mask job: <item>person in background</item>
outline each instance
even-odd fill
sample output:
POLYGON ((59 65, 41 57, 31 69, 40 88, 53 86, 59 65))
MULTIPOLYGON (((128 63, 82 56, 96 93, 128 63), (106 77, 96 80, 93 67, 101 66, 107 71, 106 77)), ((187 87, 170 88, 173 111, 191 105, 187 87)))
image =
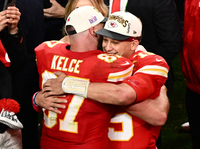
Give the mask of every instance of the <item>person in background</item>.
MULTIPOLYGON (((21 130, 23 126, 19 120, 18 120, 16 115, 19 111, 19 104, 16 100, 9 99, 14 97, 13 92, 16 88, 15 83, 16 80, 12 76, 16 74, 22 70, 27 59, 26 50, 23 40, 22 32, 20 27, 18 24, 21 14, 18 8, 14 6, 4 7, 4 10, 0 11, 0 148, 8 149, 9 148, 22 149, 22 137, 21 130)), ((2 8, 1 6, 0 4, 0 8, 2 8)), ((6 4, 3 5, 6 6, 6 4)))
POLYGON ((16 86, 14 86, 16 80, 12 76, 18 73, 19 73, 24 66, 27 59, 27 54, 22 35, 22 32, 18 24, 21 14, 19 11, 19 9, 13 6, 12 7, 8 7, 7 9, 0 12, 0 77, 1 75, 0 82, 0 98, 13 98, 13 92, 16 86))
MULTIPOLYGON (((184 1, 186 0, 175 0, 176 5, 179 17, 181 28, 182 32, 183 32, 184 18, 184 1)), ((185 122, 182 124, 181 125, 181 129, 185 131, 189 131, 190 129, 189 122, 187 122, 189 121, 185 122)))
POLYGON ((179 18, 180 25, 181 27, 181 31, 183 31, 184 17, 184 1, 186 0, 174 0, 176 5, 177 10, 179 18))
POLYGON ((199 143, 200 137, 199 135, 200 131, 199 124, 198 120, 197 120, 200 115, 199 108, 200 110, 200 68, 200 63, 199 59, 200 53, 200 28, 199 30, 200 22, 200 16, 199 18, 200 10, 200 4, 199 0, 185 0, 184 7, 184 16, 183 37, 183 48, 181 52, 181 65, 182 71, 186 79, 186 83, 187 87, 186 92, 186 109, 188 117, 190 129, 192 140, 193 149, 199 149, 200 147, 200 141, 199 143))
POLYGON ((62 30, 64 25, 65 25, 64 14, 65 16, 65 7, 68 2, 68 0, 43 0, 44 22, 45 31, 45 35, 43 41, 57 40, 61 39, 64 35, 62 30))
POLYGON ((107 17, 108 13, 108 9, 106 5, 104 4, 103 0, 94 0, 96 1, 90 0, 48 0, 43 0, 44 13, 45 29, 45 34, 44 41, 54 40, 58 40, 62 38, 63 41, 69 42, 69 39, 66 35, 65 31, 63 31, 63 27, 65 23, 66 19, 66 15, 67 17, 71 11, 75 9, 76 4, 79 2, 79 7, 82 6, 89 4, 90 6, 91 4, 95 7, 100 10, 105 17, 107 17), (62 37, 64 36, 65 38, 62 37))
POLYGON ((18 102, 12 99, 8 98, 4 98, 0 99, 0 137, 0 148, 3 149, 22 149, 22 138, 21 129, 24 127, 18 119, 16 115, 19 111, 20 107, 18 102))
MULTIPOLYGON (((65 8, 65 18, 64 16, 65 20, 66 20, 69 15, 76 7, 87 6, 93 6, 99 10, 105 18, 106 17, 108 16, 108 7, 105 5, 103 0, 68 0, 68 2, 65 8)), ((62 39, 59 40, 70 44, 69 36, 65 35, 62 39)), ((101 50, 101 44, 102 38, 99 37, 100 42, 99 40, 99 42, 98 49, 101 50)))
POLYGON ((21 17, 19 23, 23 32, 23 37, 24 41, 27 51, 27 61, 24 68, 17 74, 13 76, 16 80, 16 87, 14 91, 15 95, 14 99, 18 101, 21 107, 20 111, 17 116, 24 126, 22 130, 22 139, 23 149, 39 149, 38 134, 38 113, 33 110, 32 106, 32 102, 29 100, 35 92, 39 90, 39 77, 35 61, 36 57, 35 58, 34 48, 39 45, 43 41, 44 35, 44 28, 43 1, 39 0, 16 0, 16 7, 21 11, 21 17))

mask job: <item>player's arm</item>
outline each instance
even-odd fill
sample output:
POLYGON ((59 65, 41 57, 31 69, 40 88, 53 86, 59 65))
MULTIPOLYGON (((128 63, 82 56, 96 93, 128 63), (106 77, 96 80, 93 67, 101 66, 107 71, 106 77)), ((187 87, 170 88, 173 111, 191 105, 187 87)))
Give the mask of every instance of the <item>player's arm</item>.
POLYGON ((143 89, 139 91, 137 91, 137 94, 140 95, 140 99, 144 98, 146 100, 141 100, 143 101, 138 103, 132 104, 132 103, 136 101, 136 93, 134 89, 128 85, 129 84, 123 83, 118 85, 106 83, 105 85, 101 83, 90 83, 89 86, 88 90, 88 94, 87 94, 89 99, 98 99, 95 101, 99 101, 105 103, 109 103, 119 105, 130 105, 128 106, 124 106, 124 109, 131 114, 143 120, 152 125, 156 126, 160 126, 164 125, 167 119, 167 117, 169 109, 169 102, 168 98, 166 94, 166 89, 164 86, 161 88, 160 95, 154 99, 146 99, 148 98, 144 95, 148 96, 153 92, 154 92, 153 86, 150 86, 151 82, 148 87, 151 89, 145 88, 146 85, 142 84, 145 86, 141 87, 138 83, 138 87, 143 89))
POLYGON ((107 83, 89 83, 87 94, 87 98, 103 103, 124 106, 132 104, 136 101, 141 101, 146 99, 156 91, 157 87, 157 82, 151 76, 143 74, 136 74, 126 79, 120 84, 116 85, 117 84, 107 83))
MULTIPOLYGON (((122 83, 117 85, 112 83, 100 83, 88 82, 84 82, 79 79, 67 77, 63 80, 62 85, 62 90, 66 93, 75 94, 87 98, 103 103, 124 106, 132 104, 136 101, 139 102, 148 98, 154 98, 159 95, 160 89, 165 82, 167 78, 168 66, 166 62, 162 57, 152 54, 144 53, 142 52, 138 54, 143 55, 143 59, 139 61, 137 65, 139 65, 136 69, 133 76, 127 77, 122 83), (160 60, 158 63, 158 59, 160 60)), ((54 89, 48 89, 52 92, 54 89)))
MULTIPOLYGON (((154 99, 147 99, 143 101, 136 104, 131 104, 133 105, 124 107, 126 111, 138 117, 143 120, 152 125, 163 125, 166 121, 168 113, 169 107, 169 103, 168 98, 166 94, 166 90, 165 87, 161 87, 161 92, 159 96, 153 100, 154 99)), ((135 100, 130 98, 136 98, 136 95, 131 87, 125 83, 118 85, 113 84, 109 83, 89 83, 88 92, 87 91, 88 98, 97 98, 101 97, 102 99, 101 103, 102 102, 107 102, 112 98, 113 100, 118 99, 131 99, 126 103, 131 102, 135 100), (114 92, 118 92, 116 94, 112 93, 114 92), (127 96, 130 95, 129 97, 127 96)), ((62 81, 66 76, 67 75, 61 72, 56 72, 57 78, 55 79, 49 79, 44 85, 44 90, 49 91, 45 93, 47 97, 50 98, 54 95, 59 95, 64 93, 61 86, 62 82, 62 81)), ((125 101, 121 101, 122 104, 125 101)), ((58 105, 54 105, 55 107, 58 105)), ((148 87, 151 88, 151 86, 148 87)))
POLYGON ((68 77, 63 73, 61 72, 56 72, 58 76, 56 79, 50 79, 45 82, 43 86, 45 88, 43 88, 46 93, 45 97, 56 96, 66 93, 74 94, 97 101, 102 103, 118 105, 124 105, 122 106, 128 105, 134 102, 136 98, 136 94, 132 88, 128 85, 124 83, 117 85, 110 83, 96 83, 82 82, 81 80, 68 77))
POLYGON ((152 125, 156 126, 160 126, 164 125, 167 119, 168 114, 170 105, 169 100, 166 93, 166 87, 164 86, 161 88, 160 95, 154 99, 147 99, 141 102, 134 104, 133 105, 124 107, 125 110, 131 114, 147 122, 152 125))
POLYGON ((49 79, 44 83, 43 88, 43 89, 45 93, 45 97, 56 96, 61 95, 65 93, 70 93, 75 94, 92 99, 93 100, 103 103, 119 105, 128 105, 134 102, 136 98, 136 94, 132 88, 133 87, 131 87, 125 83, 120 84, 116 85, 112 83, 95 83, 81 82, 81 80, 75 79, 69 77, 65 74, 61 72, 54 72, 57 76, 57 78, 53 79, 49 79), (79 86, 81 85, 82 87, 79 86))
POLYGON ((46 93, 45 97, 61 95, 61 94, 66 93, 74 94, 97 101, 102 103, 118 105, 124 106, 132 104, 138 98, 140 102, 142 98, 143 99, 147 99, 156 89, 155 87, 156 81, 151 77, 147 75, 137 74, 133 76, 129 77, 124 81, 125 83, 118 84, 118 85, 111 83, 102 83, 82 82, 82 80, 71 78, 66 76, 64 73, 60 72, 56 72, 57 78, 55 79, 49 79, 45 84, 44 82, 43 88, 46 93), (131 86, 125 82, 127 82, 132 84, 136 84, 131 86), (145 90, 145 95, 144 93, 145 90))
MULTIPOLYGON (((128 112, 151 124, 154 125, 163 125, 166 121, 169 108, 169 102, 167 97, 165 88, 164 88, 159 96, 159 97, 155 98, 154 100, 150 99, 145 100, 136 104, 132 104, 131 106, 124 107, 128 112)), ((102 98, 100 102, 108 102, 112 97, 112 100, 120 99, 122 104, 126 102, 121 100, 122 99, 126 99, 124 100, 131 99, 125 104, 135 101, 136 95, 134 91, 128 84, 124 83, 117 85, 109 83, 89 83, 89 85, 87 93, 88 98, 102 98), (115 94, 113 93, 116 92, 115 94), (130 95, 129 97, 127 96, 130 95)), ((62 83, 65 77, 67 77, 65 73, 59 72, 54 73, 58 76, 56 79, 49 79, 44 85, 44 90, 48 91, 45 96, 49 98, 50 98, 55 95, 60 95, 64 93, 62 89, 62 83)), ((151 88, 150 84, 148 87, 151 88)))
POLYGON ((103 103, 110 104, 119 105, 123 106, 131 104, 136 100, 136 93, 134 89, 127 84, 126 83, 122 83, 118 85, 110 83, 90 83, 88 87, 87 96, 87 98, 103 103))

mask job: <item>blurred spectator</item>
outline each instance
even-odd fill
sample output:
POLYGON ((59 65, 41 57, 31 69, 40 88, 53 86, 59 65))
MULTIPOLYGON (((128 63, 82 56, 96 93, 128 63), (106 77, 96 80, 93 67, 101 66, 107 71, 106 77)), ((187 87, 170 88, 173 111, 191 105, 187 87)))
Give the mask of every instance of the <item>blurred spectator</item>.
POLYGON ((38 135, 38 116, 37 111, 36 113, 32 107, 31 97, 32 98, 33 93, 39 90, 38 77, 37 66, 36 68, 35 57, 34 48, 42 42, 44 37, 44 26, 43 21, 44 23, 43 8, 43 1, 39 0, 17 0, 16 3, 16 7, 20 9, 21 14, 21 18, 19 22, 20 25, 24 35, 24 40, 27 51, 28 57, 28 61, 26 64, 24 69, 18 74, 14 76, 17 81, 15 90, 15 98, 19 103, 21 107, 18 117, 24 126, 22 130, 22 137, 23 149, 35 149, 39 148, 38 135))
POLYGON ((15 81, 17 81, 12 77, 15 75, 19 73, 24 66, 27 59, 26 50, 23 40, 22 33, 20 28, 18 25, 18 23, 20 19, 21 13, 20 13, 18 8, 14 7, 8 7, 7 10, 1 11, 0 14, 0 77, 0 99, 3 98, 11 98, 15 95, 12 94, 16 87, 15 85, 15 81))
MULTIPOLYGON (((69 15, 76 7, 87 6, 93 6, 99 10, 105 18, 106 17, 108 16, 108 7, 105 5, 103 0, 68 0, 68 2, 65 8, 65 21, 69 15)), ((65 36, 60 40, 62 41, 70 44, 69 36, 67 35, 65 36)), ((98 45, 98 49, 101 50, 102 50, 102 37, 100 37, 99 40, 98 45)), ((64 30, 63 30, 64 32, 66 31, 64 30)))
POLYGON ((178 13, 180 23, 181 27, 181 30, 183 30, 184 16, 184 0, 175 0, 176 6, 178 13))
POLYGON ((0 99, 0 148, 3 149, 22 149, 22 137, 21 130, 23 127, 23 126, 15 114, 19 112, 20 107, 17 101, 14 100, 9 98, 8 99, 4 98, 2 99, 0 99))
POLYGON ((200 23, 200 1, 198 0, 185 0, 184 9, 184 17, 183 38, 183 49, 181 53, 181 63, 182 71, 184 75, 186 78, 186 83, 187 87, 186 92, 186 107, 189 123, 191 135, 192 139, 193 149, 199 149, 200 147, 200 135, 199 137, 200 132, 199 121, 197 120, 200 115, 199 108, 200 110, 200 63, 199 59, 200 55, 200 27, 199 29, 200 23))
POLYGON ((43 0, 44 6, 43 4, 44 12, 44 20, 45 32, 44 41, 54 40, 58 40, 62 38, 63 36, 63 34, 62 29, 65 24, 64 16, 65 14, 65 7, 68 1, 69 0, 43 0))

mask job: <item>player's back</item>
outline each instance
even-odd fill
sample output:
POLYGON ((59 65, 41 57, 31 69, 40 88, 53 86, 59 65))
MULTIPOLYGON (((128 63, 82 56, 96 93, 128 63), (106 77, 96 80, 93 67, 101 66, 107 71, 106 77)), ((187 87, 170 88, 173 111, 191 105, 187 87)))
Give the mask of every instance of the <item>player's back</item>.
MULTIPOLYGON (((66 104, 66 109, 60 109, 63 114, 57 114, 44 110, 43 127, 41 141, 41 148, 55 148, 59 149, 66 148, 77 148, 82 149, 91 148, 100 149, 104 148, 104 149, 108 148, 108 139, 107 135, 108 131, 108 127, 111 116, 113 113, 113 107, 110 105, 103 104, 81 97, 74 95, 67 95, 66 98, 68 102, 66 104)), ((132 71, 132 66, 131 62, 123 58, 116 56, 111 56, 106 54, 101 51, 97 50, 86 52, 82 52, 80 53, 67 50, 66 49, 67 44, 56 42, 47 42, 37 47, 35 51, 36 51, 38 70, 40 77, 40 86, 49 78, 55 77, 52 72, 59 71, 65 72, 66 74, 70 76, 82 78, 82 79, 94 82, 106 82, 111 81, 116 83, 122 81, 126 77, 130 76, 132 71)))

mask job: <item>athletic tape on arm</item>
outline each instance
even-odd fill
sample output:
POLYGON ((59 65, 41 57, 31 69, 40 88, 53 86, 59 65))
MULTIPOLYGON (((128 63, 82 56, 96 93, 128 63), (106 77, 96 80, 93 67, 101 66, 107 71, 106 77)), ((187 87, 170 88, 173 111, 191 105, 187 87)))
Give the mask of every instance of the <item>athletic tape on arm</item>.
POLYGON ((81 96, 85 98, 87 98, 87 94, 88 86, 90 82, 87 80, 80 79, 78 78, 67 77, 63 80, 62 85, 62 90, 66 93, 74 94, 77 95, 81 96))

